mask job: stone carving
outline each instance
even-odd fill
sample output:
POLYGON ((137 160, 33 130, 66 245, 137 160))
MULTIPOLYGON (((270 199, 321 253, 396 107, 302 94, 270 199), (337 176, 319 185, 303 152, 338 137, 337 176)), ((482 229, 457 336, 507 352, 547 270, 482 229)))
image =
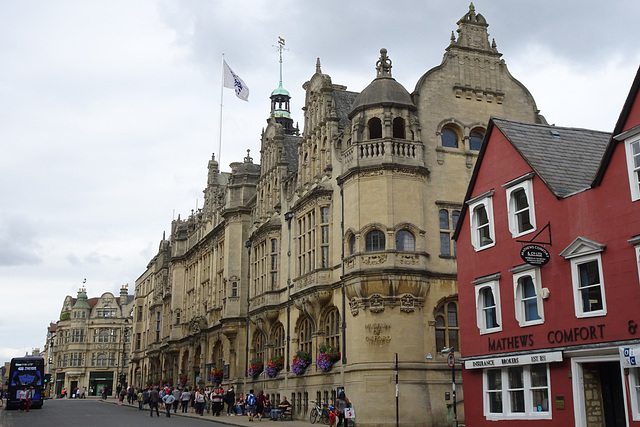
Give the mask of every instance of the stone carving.
POLYGON ((403 254, 398 257, 398 262, 401 264, 409 265, 413 265, 418 264, 419 260, 418 256, 416 255, 403 254))
POLYGON ((370 265, 379 265, 385 263, 387 260, 387 255, 385 254, 380 254, 376 255, 364 256, 362 259, 363 264, 370 265))
POLYGON ((372 313, 380 313, 384 311, 385 309, 383 298, 382 296, 378 294, 373 294, 369 299, 369 311, 372 313))
POLYGON ((359 304, 357 298, 352 298, 349 302, 349 304, 352 316, 356 317, 359 312, 359 304))
POLYGON ((400 310, 403 312, 408 313, 414 312, 415 298, 410 294, 406 294, 401 297, 400 302, 401 302, 400 306, 400 310))

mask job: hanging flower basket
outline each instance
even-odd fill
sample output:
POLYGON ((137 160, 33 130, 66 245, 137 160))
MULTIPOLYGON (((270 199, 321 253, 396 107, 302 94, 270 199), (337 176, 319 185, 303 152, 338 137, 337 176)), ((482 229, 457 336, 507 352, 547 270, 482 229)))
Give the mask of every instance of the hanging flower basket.
POLYGON ((222 369, 218 369, 215 365, 211 371, 210 378, 210 382, 218 382, 222 381, 223 377, 223 373, 222 369))
POLYGON ((274 358, 270 359, 265 370, 266 374, 270 377, 272 378, 276 377, 279 371, 283 368, 284 364, 284 360, 283 356, 277 356, 274 358))
POLYGON ((325 372, 330 371, 334 363, 341 359, 341 355, 339 346, 333 346, 325 344, 320 346, 319 353, 317 359, 317 365, 321 370, 325 372))
POLYGON ((308 367, 311 363, 311 356, 308 352, 302 351, 297 351, 293 358, 292 365, 292 370, 295 374, 299 375, 303 375, 308 367))
POLYGON ((254 359, 250 363, 250 365, 247 371, 247 376, 253 377, 254 378, 258 376, 264 369, 263 361, 254 359))

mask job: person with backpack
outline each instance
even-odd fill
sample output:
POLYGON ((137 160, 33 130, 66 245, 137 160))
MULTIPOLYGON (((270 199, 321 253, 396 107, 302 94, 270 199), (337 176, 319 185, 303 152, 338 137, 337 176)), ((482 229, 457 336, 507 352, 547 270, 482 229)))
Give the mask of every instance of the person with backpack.
POLYGON ((247 412, 249 419, 250 422, 252 422, 254 417, 256 413, 256 398, 254 394, 254 390, 252 388, 246 398, 247 406, 247 412))

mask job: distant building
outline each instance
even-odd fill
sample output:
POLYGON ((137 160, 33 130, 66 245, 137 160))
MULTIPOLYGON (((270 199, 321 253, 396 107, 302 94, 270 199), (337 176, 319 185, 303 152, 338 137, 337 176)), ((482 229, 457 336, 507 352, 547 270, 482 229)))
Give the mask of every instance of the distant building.
POLYGON ((65 298, 59 321, 48 327, 45 367, 46 372, 52 374, 52 393, 59 397, 64 387, 69 393, 76 388, 85 388, 89 396, 100 396, 104 387, 111 396, 118 385, 126 385, 128 381, 127 370, 131 352, 131 335, 133 296, 128 294, 126 286, 122 286, 119 298, 108 292, 97 298, 87 298, 86 289, 80 289, 76 298, 69 296, 65 298))
POLYGON ((616 425, 640 425, 640 330, 640 311, 640 124, 640 69, 613 133, 518 122, 492 118, 467 193, 457 232, 459 295, 466 424, 470 425, 515 425, 523 420, 535 420, 535 425, 616 425))
MULTIPOLYGON (((271 112, 261 138, 260 166, 248 154, 242 162, 231 163, 231 173, 221 173, 214 157, 210 161, 203 208, 171 224, 171 235, 160 242, 159 251, 136 281, 131 376, 138 385, 168 381, 190 387, 221 382, 243 391, 264 389, 274 402, 286 394, 294 408, 294 418, 307 418, 314 400, 333 404, 340 386, 354 405, 359 425, 395 425, 395 357, 398 361, 399 412, 402 425, 444 425, 452 416, 451 400, 445 400, 445 393, 451 392, 451 374, 441 350, 449 346, 459 356, 456 248, 451 239, 490 115, 534 123, 545 123, 527 89, 510 75, 494 42, 489 41, 486 20, 471 7, 459 21, 441 64, 423 74, 411 94, 392 77, 392 62, 386 49, 381 49, 370 84, 359 93, 333 82, 317 60, 315 72, 305 84, 304 131, 300 135, 289 110, 289 93, 281 85, 271 94, 271 112)), ((458 388, 458 419, 464 420, 462 388, 458 388)))

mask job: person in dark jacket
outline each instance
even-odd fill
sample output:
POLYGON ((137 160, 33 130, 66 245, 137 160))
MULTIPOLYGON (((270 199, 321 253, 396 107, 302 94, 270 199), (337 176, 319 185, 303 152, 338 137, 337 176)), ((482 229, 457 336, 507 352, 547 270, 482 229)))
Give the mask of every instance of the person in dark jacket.
POLYGON ((158 410, 159 402, 159 393, 155 385, 149 393, 149 399, 150 415, 152 418, 154 408, 155 408, 157 416, 159 417, 159 408, 158 410))
POLYGON ((234 414, 234 408, 236 400, 235 399, 235 394, 234 387, 230 386, 228 390, 225 394, 225 398, 224 400, 227 406, 227 416, 233 416, 234 414))

